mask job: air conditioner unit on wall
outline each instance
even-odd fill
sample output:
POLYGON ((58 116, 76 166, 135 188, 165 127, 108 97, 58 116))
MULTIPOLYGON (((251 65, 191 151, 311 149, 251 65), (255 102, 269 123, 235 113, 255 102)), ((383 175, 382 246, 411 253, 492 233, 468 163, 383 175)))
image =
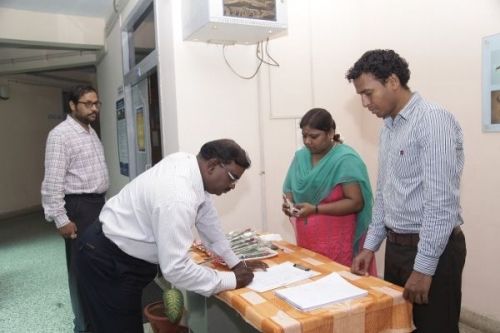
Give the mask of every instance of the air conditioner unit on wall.
POLYGON ((287 21, 286 0, 182 0, 183 10, 183 40, 197 41, 220 44, 255 44, 262 41, 285 35, 287 28, 287 21))

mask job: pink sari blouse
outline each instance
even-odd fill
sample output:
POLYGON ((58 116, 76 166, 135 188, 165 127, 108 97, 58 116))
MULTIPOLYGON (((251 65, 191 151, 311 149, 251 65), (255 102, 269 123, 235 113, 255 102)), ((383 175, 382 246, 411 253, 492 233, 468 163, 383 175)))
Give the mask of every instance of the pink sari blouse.
MULTIPOLYGON (((356 227, 356 214, 352 214, 341 216, 336 216, 319 214, 311 215, 306 218, 291 218, 290 220, 294 228, 297 244, 302 247, 326 256, 336 262, 349 267, 352 265, 353 255, 353 244, 356 227)), ((342 185, 337 185, 321 203, 328 203, 340 200, 344 197, 342 187, 342 185)), ((375 258, 372 262, 368 271, 370 275, 377 276, 375 258)), ((360 251, 364 242, 364 235, 360 243, 360 251)))

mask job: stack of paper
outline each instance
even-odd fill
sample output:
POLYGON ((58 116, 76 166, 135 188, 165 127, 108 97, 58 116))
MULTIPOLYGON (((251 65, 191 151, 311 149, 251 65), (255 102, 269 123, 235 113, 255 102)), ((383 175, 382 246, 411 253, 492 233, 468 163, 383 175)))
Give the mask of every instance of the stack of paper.
POLYGON ((348 282, 337 273, 332 273, 324 277, 313 282, 304 284, 297 286, 282 289, 275 291, 276 295, 282 298, 297 308, 303 311, 308 311, 335 303, 368 295, 367 291, 357 287, 348 282))
POLYGON ((259 272, 261 271, 254 272, 254 280, 246 287, 258 292, 263 292, 280 287, 318 275, 319 272, 294 267, 294 264, 290 262, 283 262, 285 263, 269 267, 267 271, 259 272))

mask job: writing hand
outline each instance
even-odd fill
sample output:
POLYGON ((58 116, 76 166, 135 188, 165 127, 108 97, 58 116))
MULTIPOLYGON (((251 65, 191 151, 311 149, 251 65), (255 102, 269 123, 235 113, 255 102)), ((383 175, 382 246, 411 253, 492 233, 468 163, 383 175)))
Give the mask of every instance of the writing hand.
POLYGON ((236 265, 232 268, 233 273, 234 272, 236 279, 236 288, 242 288, 246 286, 252 282, 254 276, 252 270, 246 266, 244 261, 242 261, 236 265))
POLYGON ((246 261, 246 263, 247 267, 251 269, 253 271, 257 270, 261 270, 266 271, 268 267, 268 266, 265 262, 258 260, 252 260, 250 261, 246 261))

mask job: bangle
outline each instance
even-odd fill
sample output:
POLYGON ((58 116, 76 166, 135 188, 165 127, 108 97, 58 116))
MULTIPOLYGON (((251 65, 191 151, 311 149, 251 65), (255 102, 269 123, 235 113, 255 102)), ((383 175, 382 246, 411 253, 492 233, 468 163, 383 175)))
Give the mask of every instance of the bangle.
POLYGON ((315 205, 315 214, 318 214, 318 205, 315 205))

